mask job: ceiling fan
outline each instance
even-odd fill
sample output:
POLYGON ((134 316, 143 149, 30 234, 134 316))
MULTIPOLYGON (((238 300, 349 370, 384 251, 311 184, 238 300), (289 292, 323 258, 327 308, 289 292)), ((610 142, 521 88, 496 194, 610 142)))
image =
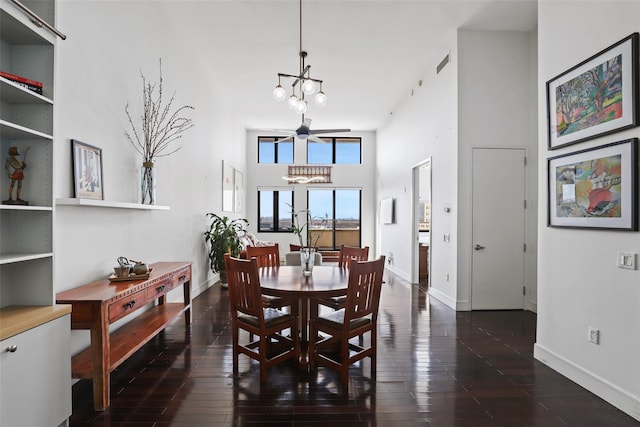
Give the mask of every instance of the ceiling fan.
POLYGON ((282 142, 293 141, 296 137, 301 140, 306 140, 315 142, 324 143, 325 141, 315 135, 322 134, 348 132, 352 131, 349 129, 311 129, 311 118, 306 118, 302 115, 303 122, 296 130, 274 129, 264 129, 266 130, 280 133, 284 133, 288 136, 282 139, 279 139, 278 142, 282 142))

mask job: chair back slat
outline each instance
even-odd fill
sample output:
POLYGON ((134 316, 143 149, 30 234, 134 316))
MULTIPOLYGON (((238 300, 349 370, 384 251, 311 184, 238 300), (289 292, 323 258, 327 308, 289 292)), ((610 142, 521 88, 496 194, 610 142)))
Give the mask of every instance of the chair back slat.
POLYGON ((362 247, 345 246, 347 245, 341 244, 340 251, 338 263, 339 267, 344 268, 348 268, 352 260, 363 261, 368 261, 369 246, 362 247))
POLYGON ((385 256, 381 256, 379 259, 372 261, 353 261, 350 266, 346 305, 345 306, 345 325, 352 319, 363 317, 371 314, 377 315, 381 290, 382 280, 384 269, 385 256))
POLYGON ((229 254, 225 254, 225 264, 227 275, 229 294, 232 310, 233 311, 257 317, 261 323, 264 321, 264 315, 262 301, 257 259, 253 258, 249 260, 240 259, 232 257, 229 254))
POLYGON ((255 257, 258 263, 258 267, 276 267, 280 265, 280 257, 279 246, 276 242, 276 244, 268 246, 247 246, 246 250, 248 259, 255 257))

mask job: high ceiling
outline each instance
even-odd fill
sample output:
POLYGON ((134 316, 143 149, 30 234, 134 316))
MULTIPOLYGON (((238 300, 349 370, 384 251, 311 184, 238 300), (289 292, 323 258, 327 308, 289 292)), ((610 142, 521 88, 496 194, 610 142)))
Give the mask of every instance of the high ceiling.
MULTIPOLYGON (((302 0, 302 49, 308 52, 306 64, 311 66, 311 77, 324 80, 323 89, 328 97, 328 103, 323 109, 311 104, 307 116, 313 119, 312 128, 350 128, 354 130, 375 130, 381 126, 395 107, 427 73, 426 64, 434 64, 434 58, 443 57, 452 49, 444 43, 456 28, 529 31, 537 27, 537 1, 528 0, 302 0)), ((208 1, 188 13, 190 17, 188 34, 195 34, 190 42, 207 54, 204 66, 208 67, 229 107, 238 112, 238 121, 247 128, 276 128, 295 129, 300 123, 300 116, 287 108, 286 103, 276 103, 270 94, 277 83, 277 73, 297 74, 299 67, 299 0, 234 0, 230 1, 208 1)))

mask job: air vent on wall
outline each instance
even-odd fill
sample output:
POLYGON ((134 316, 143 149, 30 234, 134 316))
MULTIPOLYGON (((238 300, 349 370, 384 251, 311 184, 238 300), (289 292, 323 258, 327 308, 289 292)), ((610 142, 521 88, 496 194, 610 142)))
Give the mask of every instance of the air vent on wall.
POLYGON ((450 54, 447 54, 443 59, 438 65, 436 69, 436 73, 439 74, 444 67, 449 63, 450 59, 450 54))

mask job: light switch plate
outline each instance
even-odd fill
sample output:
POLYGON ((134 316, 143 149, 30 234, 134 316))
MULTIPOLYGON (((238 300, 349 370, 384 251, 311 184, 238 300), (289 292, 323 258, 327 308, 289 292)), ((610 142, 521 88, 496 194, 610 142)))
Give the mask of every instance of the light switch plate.
POLYGON ((617 267, 624 269, 636 270, 637 260, 637 254, 630 252, 617 252, 617 267))

